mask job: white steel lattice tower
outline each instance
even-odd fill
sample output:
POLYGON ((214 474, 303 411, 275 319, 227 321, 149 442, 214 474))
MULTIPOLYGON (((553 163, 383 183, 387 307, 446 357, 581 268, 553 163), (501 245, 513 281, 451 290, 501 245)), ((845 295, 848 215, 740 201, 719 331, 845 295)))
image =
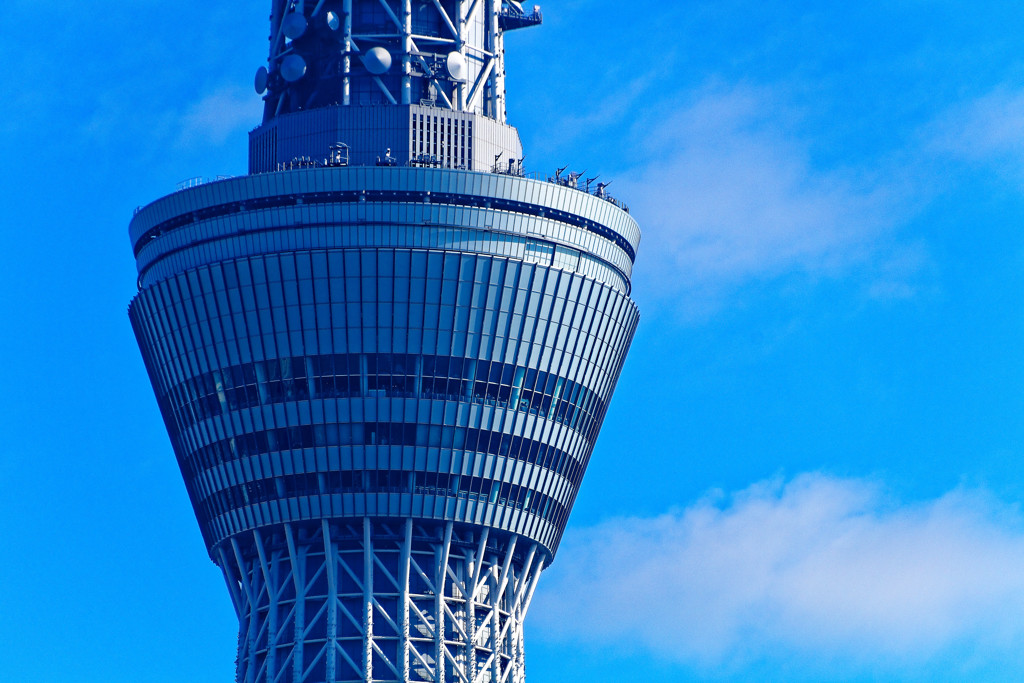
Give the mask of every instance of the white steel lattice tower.
POLYGON ((250 134, 250 175, 186 187, 139 210, 129 227, 140 279, 129 313, 210 557, 223 571, 240 622, 236 679, 243 683, 500 682, 524 680, 523 622, 543 568, 553 559, 639 317, 628 290, 640 230, 623 205, 576 174, 539 178, 524 173, 518 132, 505 122, 503 32, 541 23, 540 11, 502 0, 272 0, 270 58, 255 78, 264 102, 264 122, 250 134))

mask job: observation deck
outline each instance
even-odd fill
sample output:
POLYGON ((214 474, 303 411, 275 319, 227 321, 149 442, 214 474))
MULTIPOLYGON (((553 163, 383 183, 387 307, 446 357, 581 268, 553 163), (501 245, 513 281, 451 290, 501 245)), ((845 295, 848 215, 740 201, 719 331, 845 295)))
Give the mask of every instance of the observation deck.
POLYGON ((534 6, 532 10, 528 13, 521 7, 520 3, 508 3, 499 11, 499 24, 501 29, 505 31, 531 27, 540 25, 543 21, 542 13, 539 6, 534 6))

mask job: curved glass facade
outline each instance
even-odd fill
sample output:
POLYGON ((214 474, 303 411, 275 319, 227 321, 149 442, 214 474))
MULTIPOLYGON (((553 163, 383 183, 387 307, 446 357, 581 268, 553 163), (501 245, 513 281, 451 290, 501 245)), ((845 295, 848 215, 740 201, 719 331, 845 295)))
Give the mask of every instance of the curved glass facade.
POLYGON ((414 507, 441 520, 486 524, 535 539, 553 556, 636 322, 636 309, 622 292, 569 270, 470 252, 355 248, 262 254, 202 265, 142 289, 130 310, 144 345, 161 351, 150 356, 157 387, 208 543, 217 544, 235 532, 275 521, 367 515, 402 516, 414 507), (297 497, 320 496, 316 513, 273 509, 267 496, 219 495, 247 482, 299 474, 324 475, 317 487, 283 487, 297 497), (330 472, 368 469, 406 471, 403 496, 383 498, 365 488, 350 491, 328 484, 330 472), (490 478, 488 487, 416 485, 438 476, 490 478), (502 486, 516 488, 517 496, 500 495, 502 486))
MULTIPOLYGON (((357 542, 343 526, 370 524, 374 534, 359 547, 373 549, 388 521, 415 520, 420 538, 408 551, 436 553, 446 533, 485 543, 464 558, 470 567, 508 553, 509 572, 538 573, 554 557, 639 316, 627 292, 638 232, 628 213, 585 193, 523 179, 424 170, 338 168, 293 171, 234 179, 180 192, 140 210, 130 228, 140 269, 140 291, 129 310, 210 556, 224 569, 239 612, 266 624, 297 617, 258 599, 258 555, 287 550, 265 540, 281 533, 325 535, 341 545, 357 542), (348 186, 369 182, 368 200, 348 186), (294 192, 310 183, 318 192, 294 192), (390 180, 400 189, 381 189, 390 180)), ((348 637, 339 623, 310 624, 328 635, 322 643, 285 637, 279 644, 241 641, 239 679, 276 665, 267 659, 282 646, 294 658, 296 649, 340 647, 332 681, 365 680, 375 656, 359 658, 369 627, 360 621, 364 640, 348 637)), ((521 624, 526 605, 512 603, 503 618, 512 626, 490 652, 505 652, 503 670, 522 671, 521 624)), ((433 644, 433 667, 377 680, 439 680, 445 666, 438 649, 476 653, 464 640, 433 644)), ((378 655, 378 673, 414 642, 396 633, 391 656, 378 655)))

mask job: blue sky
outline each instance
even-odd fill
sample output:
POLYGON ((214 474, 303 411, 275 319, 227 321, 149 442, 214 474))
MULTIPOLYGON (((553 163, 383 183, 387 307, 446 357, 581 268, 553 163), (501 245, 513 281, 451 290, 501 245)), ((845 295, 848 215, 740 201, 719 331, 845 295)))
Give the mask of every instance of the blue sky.
MULTIPOLYGON (((527 623, 530 683, 593 681, 1010 681, 1024 679, 1024 312, 1024 15, 1015 2, 905 1, 846 3, 552 1, 544 4, 545 25, 508 37, 510 120, 521 129, 531 171, 566 165, 614 181, 609 190, 629 203, 645 232, 633 286, 643 319, 557 561, 545 575, 527 623)), ((236 623, 218 570, 207 560, 126 318, 135 278, 126 229, 133 208, 172 191, 183 178, 244 173, 247 131, 259 120, 260 103, 248 84, 264 57, 267 9, 261 3, 135 0, 120 4, 15 0, 5 6, 0 53, 9 80, 1 121, 0 320, 4 320, 0 532, 0 681, 221 683, 232 679, 236 623)))

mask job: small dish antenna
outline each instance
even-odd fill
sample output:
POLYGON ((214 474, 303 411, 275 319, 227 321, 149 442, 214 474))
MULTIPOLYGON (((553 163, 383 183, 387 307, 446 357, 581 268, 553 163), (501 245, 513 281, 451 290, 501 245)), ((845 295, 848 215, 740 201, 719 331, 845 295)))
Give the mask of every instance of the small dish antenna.
POLYGON ((281 74, 284 79, 289 82, 295 82, 301 79, 306 73, 307 69, 307 65, 304 59, 298 54, 289 54, 282 60, 280 68, 281 74))
POLYGON ((454 51, 448 54, 446 61, 446 68, 449 75, 454 81, 465 81, 467 72, 467 65, 465 57, 459 51, 454 51))
POLYGON ((260 66, 256 72, 254 80, 254 86, 257 94, 262 95, 267 90, 269 75, 267 68, 264 66, 260 66))
POLYGON ((326 15, 326 23, 328 27, 331 31, 335 31, 339 30, 340 26, 340 18, 338 14, 333 11, 328 11, 326 15))
POLYGON ((390 68, 392 64, 392 56, 385 48, 377 46, 371 49, 363 57, 363 61, 365 68, 372 74, 377 75, 381 75, 387 72, 390 68))
POLYGON ((294 40, 300 37, 305 33, 307 26, 307 20, 301 13, 293 12, 284 19, 282 26, 282 31, 287 38, 294 40))

